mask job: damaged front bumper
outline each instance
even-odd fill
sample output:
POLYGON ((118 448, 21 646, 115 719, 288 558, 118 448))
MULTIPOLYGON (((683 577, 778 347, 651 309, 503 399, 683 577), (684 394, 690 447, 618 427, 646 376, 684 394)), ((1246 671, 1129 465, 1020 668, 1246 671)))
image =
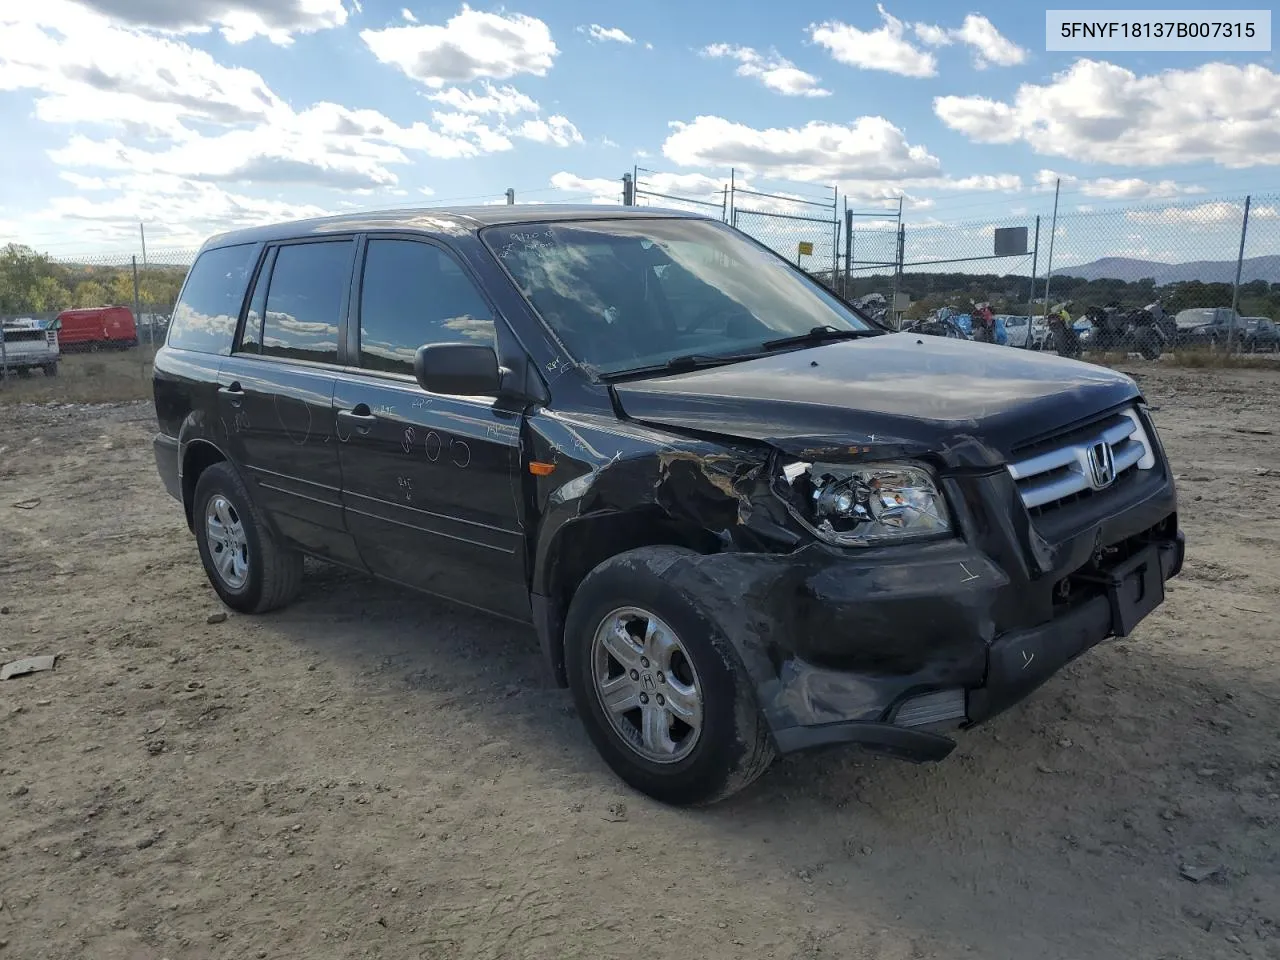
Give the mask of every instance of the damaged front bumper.
MULTIPOLYGON (((785 555, 731 552, 683 558, 663 574, 700 602, 733 645, 753 683, 761 710, 781 753, 847 742, 912 761, 945 759, 956 744, 945 734, 989 719, 1027 696, 1070 661, 1110 637, 1124 637, 1164 599, 1164 583, 1180 571, 1185 550, 1171 478, 1155 475, 1127 501, 1069 528, 1057 526, 1051 543, 1029 522, 996 524, 991 518, 1020 516, 998 508, 999 497, 971 496, 966 502, 992 504, 990 511, 970 514, 971 538, 853 551, 813 543, 785 555)), ((1003 480, 974 480, 974 491, 989 483, 1005 484, 1003 480)))
MULTIPOLYGON (((765 708, 778 749, 784 753, 833 744, 856 743, 870 750, 917 762, 944 760, 956 744, 942 732, 977 725, 1021 701, 1071 661, 1108 638, 1125 636, 1164 599, 1164 583, 1180 571, 1185 553, 1185 537, 1180 530, 1171 539, 1149 543, 1100 578, 1095 593, 1068 606, 1047 622, 1031 628, 1001 633, 984 647, 980 682, 974 683, 973 665, 953 661, 955 684, 947 686, 901 691, 891 701, 876 703, 867 695, 873 686, 887 693, 894 684, 881 677, 877 681, 845 671, 825 669, 794 660, 787 663, 765 708), (836 720, 826 719, 852 707, 859 715, 836 720)), ((973 627, 957 621, 952 628, 961 633, 973 627)), ((934 682, 941 679, 947 668, 940 668, 934 682)))

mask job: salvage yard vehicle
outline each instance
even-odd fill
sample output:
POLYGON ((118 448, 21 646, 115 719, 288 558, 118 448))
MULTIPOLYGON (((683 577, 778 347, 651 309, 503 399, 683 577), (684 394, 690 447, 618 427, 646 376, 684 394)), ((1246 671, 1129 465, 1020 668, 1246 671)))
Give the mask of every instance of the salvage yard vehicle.
POLYGON ((56 376, 61 357, 57 331, 39 321, 23 319, 7 321, 0 325, 0 365, 3 369, 0 373, 7 376, 15 373, 20 376, 27 376, 34 370, 39 369, 48 377, 56 376))
POLYGON ((129 349, 138 345, 138 334, 134 315, 129 308, 121 306, 105 306, 66 310, 59 314, 56 324, 64 349, 68 352, 129 349))
POLYGON ((647 208, 503 206, 368 213, 242 230, 207 240, 188 275, 155 365, 156 463, 166 488, 182 505, 212 587, 232 610, 256 614, 286 605, 298 594, 306 554, 534 626, 551 676, 570 688, 587 731, 607 763, 627 783, 669 804, 710 803, 753 782, 779 753, 843 743, 914 761, 942 761, 956 745, 950 734, 1005 711, 1098 642, 1127 635, 1161 602, 1185 555, 1172 473, 1142 394, 1128 375, 1048 355, 883 329, 764 246, 715 219, 647 208))
POLYGON ((1043 350, 1049 333, 1047 321, 1042 317, 1034 317, 1014 315, 997 315, 997 321, 1002 322, 1004 328, 1007 332, 1007 345, 1024 349, 1043 350))

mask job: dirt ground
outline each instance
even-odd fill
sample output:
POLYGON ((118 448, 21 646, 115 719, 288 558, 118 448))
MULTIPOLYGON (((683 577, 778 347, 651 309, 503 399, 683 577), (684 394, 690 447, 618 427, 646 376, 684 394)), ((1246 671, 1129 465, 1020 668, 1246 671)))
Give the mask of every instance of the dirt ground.
POLYGON ((301 601, 273 616, 206 622, 221 611, 175 504, 163 494, 151 457, 152 412, 145 403, 110 406, 8 406, 0 410, 0 660, 59 653, 58 669, 0 684, 0 958, 464 958, 743 957, 911 960, 918 958, 1280 958, 1280 371, 1174 370, 1136 364, 1179 474, 1190 560, 1164 604, 1130 639, 1103 646, 1070 667, 1025 704, 967 735, 946 763, 921 768, 843 750, 785 760, 737 799, 695 813, 664 808, 624 788, 595 756, 564 694, 544 683, 532 633, 326 568, 312 569, 301 601))

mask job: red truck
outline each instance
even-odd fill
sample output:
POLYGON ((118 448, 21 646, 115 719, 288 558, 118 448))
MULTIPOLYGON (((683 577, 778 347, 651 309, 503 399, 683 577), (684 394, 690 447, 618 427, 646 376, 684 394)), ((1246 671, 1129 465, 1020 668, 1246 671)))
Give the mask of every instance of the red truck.
POLYGON ((65 352, 106 349, 125 349, 137 346, 138 340, 135 319, 130 309, 118 306, 66 310, 59 314, 56 321, 61 349, 65 352))

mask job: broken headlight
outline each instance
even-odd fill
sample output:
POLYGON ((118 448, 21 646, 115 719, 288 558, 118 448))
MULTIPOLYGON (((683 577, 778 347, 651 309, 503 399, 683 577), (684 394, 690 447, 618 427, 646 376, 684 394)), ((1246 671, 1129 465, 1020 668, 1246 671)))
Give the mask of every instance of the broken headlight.
POLYGON ((913 539, 951 536, 952 529, 945 501, 930 470, 907 463, 842 464, 798 461, 782 464, 774 489, 798 519, 821 540, 836 545, 859 545, 909 538, 913 539))

